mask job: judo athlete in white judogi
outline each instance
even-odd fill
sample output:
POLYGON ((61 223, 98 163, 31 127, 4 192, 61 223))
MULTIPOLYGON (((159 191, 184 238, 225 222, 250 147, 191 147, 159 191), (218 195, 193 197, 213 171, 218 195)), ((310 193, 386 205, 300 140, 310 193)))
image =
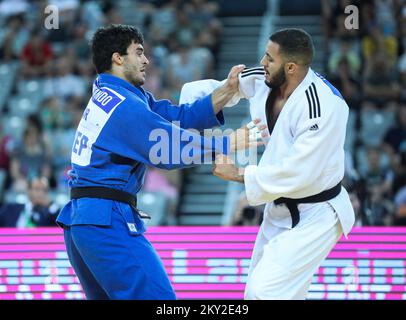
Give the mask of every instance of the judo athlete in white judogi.
POLYGON ((261 61, 262 68, 246 69, 240 76, 240 97, 249 98, 251 117, 267 123, 270 136, 266 143, 266 147, 262 157, 257 165, 249 165, 244 168, 237 168, 227 156, 218 156, 212 173, 224 180, 244 182, 248 203, 253 206, 265 204, 264 218, 257 237, 248 274, 244 299, 305 299, 313 276, 322 262, 328 255, 343 233, 346 237, 354 224, 354 214, 347 191, 340 185, 344 175, 344 144, 347 120, 349 111, 346 103, 340 93, 325 79, 310 68, 313 55, 313 46, 310 36, 301 29, 286 29, 273 33, 267 45, 266 52, 261 61))

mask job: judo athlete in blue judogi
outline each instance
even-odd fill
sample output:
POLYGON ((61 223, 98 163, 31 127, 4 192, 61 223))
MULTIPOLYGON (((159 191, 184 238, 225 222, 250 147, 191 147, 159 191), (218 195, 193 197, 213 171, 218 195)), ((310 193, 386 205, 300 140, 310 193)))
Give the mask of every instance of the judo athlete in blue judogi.
POLYGON ((150 243, 144 236, 145 228, 141 213, 136 208, 136 195, 142 186, 147 164, 168 170, 194 165, 207 156, 211 159, 216 154, 227 154, 238 149, 237 143, 242 140, 238 133, 209 139, 184 129, 193 128, 200 130, 223 124, 222 108, 238 90, 238 75, 245 66, 233 66, 225 84, 210 95, 189 104, 174 106, 167 100, 156 101, 151 94, 141 87, 145 80, 145 72, 148 61, 144 54, 142 34, 133 26, 114 25, 98 29, 92 41, 93 60, 98 76, 93 85, 93 93, 78 126, 72 150, 72 169, 70 175, 71 200, 62 210, 56 221, 64 228, 64 238, 69 259, 88 299, 175 299, 175 294, 160 258, 150 243), (169 161, 157 161, 162 155, 151 153, 158 142, 168 147, 169 161), (185 160, 181 155, 182 148, 193 145, 192 155, 185 160), (152 132, 167 132, 159 138, 169 138, 163 144, 152 132), (186 133, 190 139, 178 139, 174 141, 173 137, 184 137, 186 133), (178 125, 172 125, 172 121, 177 121, 178 125))

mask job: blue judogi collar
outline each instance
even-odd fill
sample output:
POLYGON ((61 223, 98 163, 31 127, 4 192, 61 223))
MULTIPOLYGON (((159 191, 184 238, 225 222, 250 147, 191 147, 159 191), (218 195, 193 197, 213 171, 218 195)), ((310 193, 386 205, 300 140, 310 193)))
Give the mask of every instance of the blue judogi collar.
POLYGON ((95 85, 100 88, 101 87, 105 85, 105 84, 110 85, 118 86, 126 89, 134 93, 145 101, 147 102, 147 95, 145 91, 142 87, 137 87, 133 85, 127 81, 114 75, 105 73, 101 73, 96 79, 95 81, 95 85))

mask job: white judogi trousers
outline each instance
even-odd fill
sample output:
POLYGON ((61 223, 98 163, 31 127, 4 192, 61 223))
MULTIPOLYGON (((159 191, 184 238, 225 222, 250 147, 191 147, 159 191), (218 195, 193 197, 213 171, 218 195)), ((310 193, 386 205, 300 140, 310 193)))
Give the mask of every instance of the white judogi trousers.
POLYGON ((245 300, 264 300, 305 299, 314 274, 322 262, 328 255, 342 235, 342 229, 336 212, 328 202, 314 204, 312 212, 303 219, 292 229, 278 227, 274 225, 265 217, 259 231, 254 248, 245 291, 245 300))

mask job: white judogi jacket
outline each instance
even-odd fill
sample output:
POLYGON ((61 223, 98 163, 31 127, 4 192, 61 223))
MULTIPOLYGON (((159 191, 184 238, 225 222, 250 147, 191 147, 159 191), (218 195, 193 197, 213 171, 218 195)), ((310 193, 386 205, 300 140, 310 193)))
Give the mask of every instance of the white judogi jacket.
MULTIPOLYGON (((266 204, 264 218, 269 220, 272 224, 280 227, 291 228, 292 222, 290 213, 285 205, 276 205, 272 202, 280 197, 291 198, 301 198, 314 195, 333 187, 341 181, 344 175, 344 144, 349 108, 339 92, 325 79, 310 69, 305 78, 290 96, 281 110, 262 157, 257 165, 248 165, 245 169, 245 188, 248 201, 250 205, 257 205, 266 204)), ((234 104, 242 97, 248 98, 250 103, 250 111, 252 119, 259 118, 266 124, 265 107, 267 98, 270 90, 264 82, 264 75, 254 71, 250 71, 250 77, 245 70, 240 78, 240 93, 235 96, 230 104, 234 104)), ((355 220, 354 212, 347 191, 342 187, 341 193, 335 198, 328 201, 337 213, 345 236, 350 232, 355 220)), ((205 93, 209 93, 223 83, 213 80, 202 80, 195 86, 193 82, 185 85, 181 93, 181 99, 192 99, 194 87, 197 93, 194 99, 205 93)), ((299 204, 298 207, 302 218, 311 213, 311 208, 318 204, 299 204)))

